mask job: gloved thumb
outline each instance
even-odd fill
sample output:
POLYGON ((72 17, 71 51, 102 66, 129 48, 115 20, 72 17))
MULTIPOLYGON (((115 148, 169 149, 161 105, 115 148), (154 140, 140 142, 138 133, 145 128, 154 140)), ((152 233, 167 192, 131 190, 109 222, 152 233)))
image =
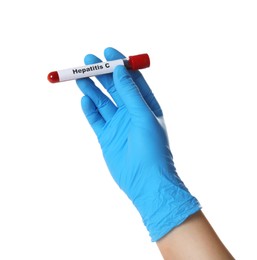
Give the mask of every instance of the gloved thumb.
POLYGON ((150 111, 149 108, 147 104, 141 94, 137 86, 128 72, 124 66, 117 66, 114 71, 113 74, 113 78, 116 90, 118 91, 119 95, 131 116, 136 116, 151 112, 150 111))

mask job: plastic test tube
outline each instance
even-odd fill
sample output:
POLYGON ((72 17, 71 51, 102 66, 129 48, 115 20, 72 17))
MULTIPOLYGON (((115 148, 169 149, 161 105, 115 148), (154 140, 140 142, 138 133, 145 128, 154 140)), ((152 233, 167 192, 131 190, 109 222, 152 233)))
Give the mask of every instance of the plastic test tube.
POLYGON ((150 59, 148 55, 149 54, 138 54, 140 55, 129 56, 129 58, 121 59, 110 61, 102 62, 84 66, 71 68, 57 71, 54 71, 49 73, 47 79, 48 77, 49 82, 54 83, 55 83, 83 78, 100 75, 110 73, 112 73, 117 65, 123 65, 128 69, 132 70, 136 70, 146 68, 150 66, 150 59))

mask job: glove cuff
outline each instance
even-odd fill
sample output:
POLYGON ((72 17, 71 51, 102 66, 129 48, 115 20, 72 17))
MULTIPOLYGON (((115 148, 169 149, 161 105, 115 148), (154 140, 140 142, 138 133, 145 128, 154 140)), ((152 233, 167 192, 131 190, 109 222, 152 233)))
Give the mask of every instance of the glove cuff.
POLYGON ((177 175, 171 174, 167 179, 167 175, 165 174, 158 183, 156 181, 154 187, 151 183, 152 189, 145 189, 141 190, 141 196, 137 197, 133 202, 139 212, 148 231, 153 243, 157 241, 164 236, 173 229, 185 221, 187 218, 201 209, 201 207, 197 199, 193 196, 191 194, 177 175), (170 176, 175 176, 174 178, 170 178, 170 176))

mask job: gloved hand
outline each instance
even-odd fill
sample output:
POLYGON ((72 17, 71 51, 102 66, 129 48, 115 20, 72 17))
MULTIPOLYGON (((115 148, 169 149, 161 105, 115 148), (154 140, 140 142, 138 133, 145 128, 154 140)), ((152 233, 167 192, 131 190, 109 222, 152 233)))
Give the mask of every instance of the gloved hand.
MULTIPOLYGON (((100 143, 105 160, 112 176, 119 186, 127 195, 136 207, 141 215, 144 223, 148 230, 153 241, 157 241, 176 226, 180 224, 192 214, 199 210, 200 206, 196 198, 192 196, 177 174, 175 169, 166 131, 164 123, 162 111, 157 101, 148 85, 142 75, 139 71, 132 71, 128 72, 124 66, 117 66, 112 74, 103 75, 96 77, 109 93, 113 100, 106 96, 95 84, 90 78, 77 80, 77 84, 85 95, 82 99, 82 108, 100 143)), ((126 58, 121 53, 112 48, 107 48, 104 53, 107 60, 112 60, 126 58)), ((93 55, 87 55, 85 58, 85 64, 91 64, 102 61, 93 55)))

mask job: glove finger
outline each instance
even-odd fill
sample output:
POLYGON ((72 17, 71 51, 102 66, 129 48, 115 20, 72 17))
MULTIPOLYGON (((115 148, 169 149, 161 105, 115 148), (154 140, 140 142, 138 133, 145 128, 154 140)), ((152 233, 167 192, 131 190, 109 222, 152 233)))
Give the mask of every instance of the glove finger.
MULTIPOLYGON (((112 74, 103 74, 105 75, 96 76, 97 79, 103 86, 108 92, 111 96, 117 105, 120 106, 122 105, 121 99, 120 99, 119 95, 118 95, 114 85, 113 80, 112 74)), ((101 62, 103 62, 99 58, 92 54, 89 54, 85 56, 84 61, 87 65, 96 63, 101 62)))
POLYGON ((132 117, 133 118, 138 118, 138 117, 142 119, 150 112, 149 108, 142 96, 140 92, 135 83, 128 72, 124 66, 117 66, 114 71, 113 76, 115 85, 118 92, 124 104, 128 110, 128 111, 132 117))
MULTIPOLYGON (((132 78, 136 84, 146 102, 155 115, 158 117, 163 115, 162 112, 161 108, 152 91, 140 71, 129 71, 130 74, 132 78)), ((125 57, 124 55, 117 50, 111 47, 109 47, 105 49, 104 53, 105 57, 107 60, 124 59, 125 57)))
POLYGON ((105 124, 105 121, 102 116, 99 112, 93 101, 87 96, 83 96, 81 100, 81 103, 82 109, 88 121, 95 133, 97 137, 99 137, 105 124))
POLYGON ((135 75, 132 75, 132 79, 133 78, 141 93, 146 102, 154 114, 158 117, 164 116, 163 115, 163 114, 160 106, 152 91, 146 81, 142 75, 139 71, 134 71, 135 75))
POLYGON ((92 101, 94 102, 95 106, 105 121, 107 121, 111 120, 117 109, 115 105, 113 103, 99 88, 95 86, 94 82, 90 79, 88 78, 84 78, 86 79, 80 79, 76 81, 78 86, 84 94, 85 95, 89 96, 92 101))

